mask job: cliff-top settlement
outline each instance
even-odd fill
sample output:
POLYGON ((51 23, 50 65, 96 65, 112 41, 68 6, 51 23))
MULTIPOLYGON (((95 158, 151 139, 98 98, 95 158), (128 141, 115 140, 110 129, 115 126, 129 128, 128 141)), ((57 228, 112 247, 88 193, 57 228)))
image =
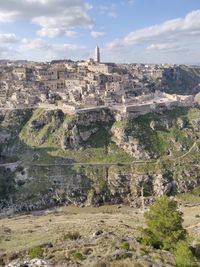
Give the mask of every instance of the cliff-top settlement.
POLYGON ((62 109, 65 113, 84 112, 90 110, 108 107, 114 110, 121 114, 130 114, 134 115, 147 113, 158 108, 167 108, 172 106, 193 105, 193 96, 172 95, 164 93, 165 91, 164 77, 168 74, 173 76, 178 79, 179 74, 176 66, 162 65, 126 64, 100 63, 100 52, 98 46, 96 49, 96 60, 81 61, 75 62, 69 60, 61 61, 54 61, 50 63, 20 62, 0 61, 0 108, 7 109, 17 109, 41 107, 48 109, 62 109))

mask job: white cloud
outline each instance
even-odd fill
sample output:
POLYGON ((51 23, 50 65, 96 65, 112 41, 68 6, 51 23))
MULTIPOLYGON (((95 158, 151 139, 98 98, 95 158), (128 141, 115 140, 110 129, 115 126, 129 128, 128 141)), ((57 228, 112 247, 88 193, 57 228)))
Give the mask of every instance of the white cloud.
POLYGON ((8 9, 6 12, 0 8, 0 22, 3 23, 11 22, 15 20, 19 15, 20 14, 16 11, 11 11, 11 13, 8 9))
POLYGON ((160 24, 144 28, 131 32, 121 39, 116 39, 111 42, 106 46, 106 50, 107 56, 110 52, 110 58, 115 58, 119 61, 124 57, 128 58, 128 60, 133 62, 138 61, 144 62, 146 60, 154 62, 156 61, 163 62, 164 59, 167 63, 167 59, 170 59, 170 62, 195 62, 199 61, 196 56, 199 55, 200 35, 200 10, 196 10, 189 13, 184 17, 166 21, 160 24))
POLYGON ((76 60, 82 58, 85 53, 85 56, 88 52, 87 48, 85 46, 81 46, 74 44, 70 44, 66 43, 62 44, 51 44, 46 41, 42 39, 38 38, 39 39, 23 39, 18 49, 19 53, 24 55, 22 56, 26 58, 26 59, 30 59, 30 50, 31 52, 31 59, 33 60, 37 60, 41 61, 44 60, 49 61, 53 59, 59 59, 68 58, 76 60))
POLYGON ((50 28, 46 27, 45 29, 45 27, 43 28, 37 32, 38 36, 42 37, 46 37, 47 36, 51 38, 57 37, 59 36, 76 37, 78 35, 77 32, 70 30, 65 30, 61 28, 50 28))
POLYGON ((43 52, 48 50, 51 49, 51 45, 49 44, 45 41, 41 39, 35 39, 31 40, 27 39, 23 39, 19 47, 22 53, 25 50, 33 52, 31 51, 38 51, 42 52, 43 50, 43 52))
POLYGON ((102 14, 113 18, 117 18, 116 4, 112 3, 113 4, 105 5, 101 5, 99 6, 99 10, 100 14, 102 14))
POLYGON ((3 33, 5 34, 0 34, 0 43, 8 43, 6 44, 13 43, 17 43, 19 41, 15 34, 13 33, 3 33))
POLYGON ((72 37, 73 38, 78 36, 78 33, 74 31, 69 31, 71 30, 65 32, 65 36, 70 37, 72 37))
POLYGON ((168 50, 177 48, 177 46, 175 44, 171 43, 158 43, 156 44, 152 44, 147 47, 147 50, 168 50))
POLYGON ((16 35, 13 33, 0 33, 0 58, 5 59, 7 59, 15 56, 18 55, 18 52, 16 48, 19 43, 20 43, 20 39, 18 39, 16 35))
POLYGON ((91 34, 92 37, 95 38, 101 37, 105 35, 105 32, 92 31, 91 34))
POLYGON ((150 27, 144 28, 140 30, 129 33, 124 39, 124 43, 128 45, 157 40, 161 40, 161 38, 167 40, 176 40, 176 39, 188 37, 189 33, 191 32, 199 34, 200 28, 200 10, 196 10, 188 14, 186 17, 182 18, 178 18, 173 20, 169 20, 159 25, 155 25, 150 27))
POLYGON ((8 59, 13 58, 19 55, 19 53, 16 49, 12 47, 7 45, 5 46, 0 45, 0 58, 3 59, 8 59))
POLYGON ((46 36, 53 37, 58 36, 65 35, 74 28, 77 27, 89 28, 93 26, 93 21, 87 12, 92 8, 83 0, 7 0, 5 1, 1 1, 0 10, 0 22, 6 22, 18 20, 28 20, 35 24, 39 25, 42 28, 38 31, 38 35, 43 37, 46 36))

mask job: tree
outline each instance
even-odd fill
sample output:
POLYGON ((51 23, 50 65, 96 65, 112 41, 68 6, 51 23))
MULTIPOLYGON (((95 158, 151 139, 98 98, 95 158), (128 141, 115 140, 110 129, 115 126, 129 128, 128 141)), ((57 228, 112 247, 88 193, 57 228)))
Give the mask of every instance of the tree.
POLYGON ((185 241, 179 241, 176 245, 174 252, 174 256, 176 264, 177 267, 193 267, 197 266, 197 263, 194 256, 193 255, 191 249, 189 247, 187 242, 185 241))
POLYGON ((145 215, 146 220, 147 228, 143 230, 143 235, 142 239, 143 243, 148 244, 146 245, 151 245, 156 248, 164 249, 168 250, 173 249, 176 244, 180 240, 186 240, 187 236, 186 231, 182 225, 183 220, 181 214, 177 208, 177 202, 173 200, 168 198, 167 196, 164 196, 159 199, 151 206, 149 211, 145 215))

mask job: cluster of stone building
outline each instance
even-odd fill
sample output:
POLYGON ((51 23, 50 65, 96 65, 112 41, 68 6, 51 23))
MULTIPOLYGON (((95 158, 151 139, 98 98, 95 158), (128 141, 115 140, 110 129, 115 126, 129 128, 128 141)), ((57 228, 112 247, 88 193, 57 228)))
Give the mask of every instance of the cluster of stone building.
MULTIPOLYGON (((68 60, 56 61, 49 63, 21 62, 10 62, 4 61, 0 62, 0 108, 29 108, 36 107, 55 108, 55 107, 70 111, 106 106, 118 109, 122 106, 124 111, 128 110, 131 106, 135 106, 140 110, 145 101, 147 105, 150 98, 151 105, 155 106, 155 102, 158 101, 158 94, 154 97, 153 93, 160 88, 164 70, 172 66, 164 65, 125 64, 103 63, 100 62, 100 51, 97 46, 95 53, 95 60, 91 59, 87 61, 80 61, 76 62, 68 60)), ((160 96, 162 105, 168 97, 160 96)), ((180 101, 178 99, 172 101, 180 101)))

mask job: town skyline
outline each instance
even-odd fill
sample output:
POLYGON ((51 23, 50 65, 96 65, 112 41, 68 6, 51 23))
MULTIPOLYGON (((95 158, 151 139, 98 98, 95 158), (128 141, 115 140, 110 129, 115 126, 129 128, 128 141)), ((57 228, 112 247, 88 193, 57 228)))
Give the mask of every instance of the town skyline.
POLYGON ((101 50, 102 62, 130 63, 146 63, 195 64, 199 64, 200 53, 198 48, 200 41, 200 12, 198 0, 187 1, 187 0, 164 1, 160 2, 156 0, 151 1, 151 5, 147 0, 138 1, 138 0, 101 1, 87 0, 61 0, 57 1, 53 0, 9 0, 0 4, 0 59, 40 61, 49 61, 57 59, 86 60, 90 58, 94 58, 94 48, 98 45, 101 50))

